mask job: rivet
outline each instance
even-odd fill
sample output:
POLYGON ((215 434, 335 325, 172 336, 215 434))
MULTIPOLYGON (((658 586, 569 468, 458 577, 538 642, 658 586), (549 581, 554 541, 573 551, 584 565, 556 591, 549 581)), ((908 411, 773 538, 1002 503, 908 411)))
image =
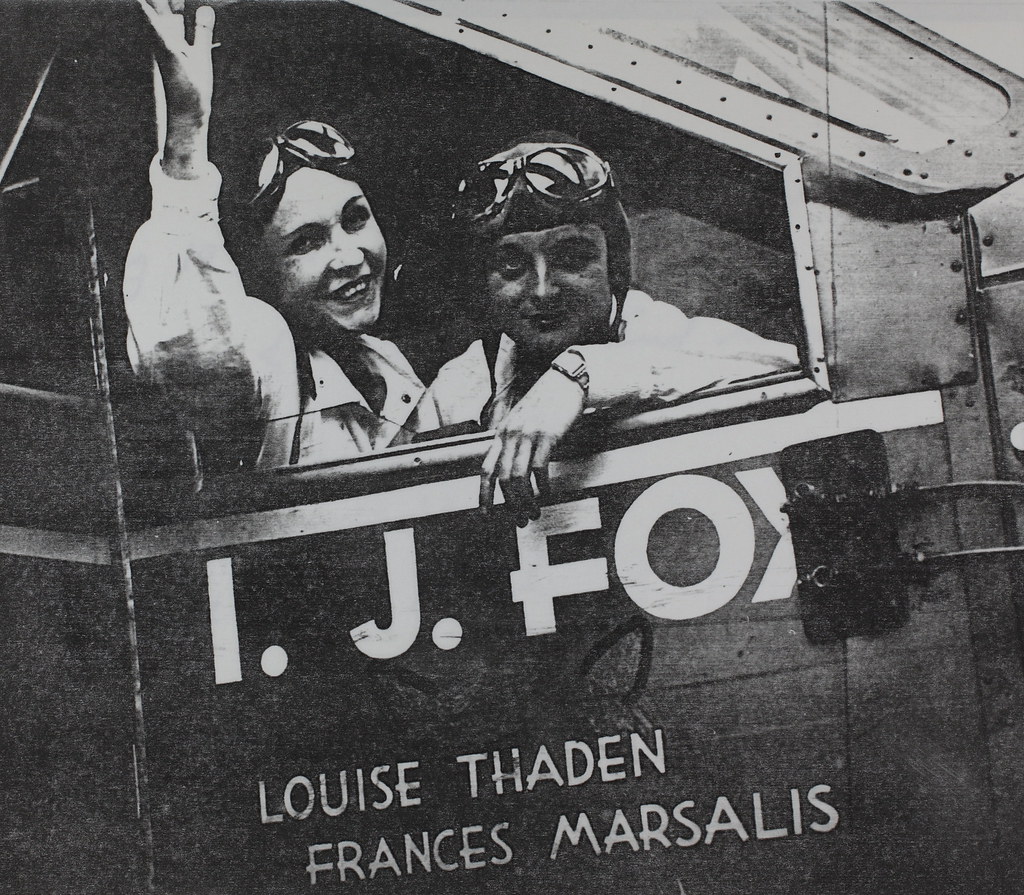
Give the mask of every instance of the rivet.
POLYGON ((412 399, 410 394, 406 393, 401 394, 401 399, 403 403, 410 403, 412 399))
POLYGON ((963 269, 963 263, 958 259, 951 262, 950 269, 954 272, 961 272, 963 269))
POLYGON ((909 176, 913 173, 911 169, 905 169, 904 168, 903 173, 905 176, 909 176))
POLYGON ((1011 182, 1015 179, 1015 175, 1011 172, 1005 172, 1004 177, 1007 182, 1011 182))
POLYGON ((1019 451, 1024 451, 1024 423, 1017 423, 1012 429, 1010 433, 1010 441, 1012 446, 1019 451))
POLYGON ((928 179, 929 175, 928 172, 923 172, 919 175, 922 180, 928 179))
POLYGON ((1018 131, 1016 130, 1012 130, 1008 133, 1010 137, 1017 137, 1018 135, 1018 131))
POLYGON ((973 151, 969 149, 968 149, 964 151, 964 156, 969 157, 973 156, 973 151))
POLYGON ((858 152, 858 156, 860 157, 864 157, 866 154, 867 153, 863 150, 862 150, 858 152))
POLYGON ((988 246, 992 246, 994 242, 994 236, 990 234, 985 236, 982 240, 983 245, 988 246))

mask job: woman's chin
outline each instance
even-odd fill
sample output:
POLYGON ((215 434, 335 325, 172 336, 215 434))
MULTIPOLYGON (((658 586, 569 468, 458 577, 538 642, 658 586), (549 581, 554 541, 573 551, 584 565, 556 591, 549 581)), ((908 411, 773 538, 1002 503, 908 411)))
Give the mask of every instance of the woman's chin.
POLYGON ((322 310, 326 317, 335 325, 347 330, 357 332, 363 332, 372 327, 377 321, 380 311, 380 304, 379 291, 375 290, 375 294, 363 302, 356 304, 345 302, 329 300, 323 304, 322 310))

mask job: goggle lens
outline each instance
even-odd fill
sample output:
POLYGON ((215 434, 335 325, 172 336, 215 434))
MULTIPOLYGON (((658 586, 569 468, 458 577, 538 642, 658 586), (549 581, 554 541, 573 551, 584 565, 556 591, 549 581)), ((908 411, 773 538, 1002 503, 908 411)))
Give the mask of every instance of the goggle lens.
POLYGON ((332 126, 317 121, 303 121, 292 125, 276 137, 261 166, 257 183, 258 189, 249 204, 254 204, 263 198, 274 194, 280 190, 288 176, 300 167, 309 167, 317 169, 333 169, 348 164, 355 157, 355 149, 347 139, 332 126))
POLYGON ((455 211, 474 219, 498 215, 518 181, 522 181, 527 189, 556 202, 586 202, 601 194, 605 188, 614 185, 609 166, 595 154, 583 148, 567 144, 551 144, 518 157, 488 160, 480 163, 477 170, 460 184, 455 211))

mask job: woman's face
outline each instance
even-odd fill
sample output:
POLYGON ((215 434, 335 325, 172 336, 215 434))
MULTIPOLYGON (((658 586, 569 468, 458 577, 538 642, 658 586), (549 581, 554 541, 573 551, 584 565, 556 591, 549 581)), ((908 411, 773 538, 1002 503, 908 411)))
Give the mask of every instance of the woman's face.
POLYGON ((358 184, 325 171, 303 167, 289 176, 280 202, 264 232, 263 245, 274 281, 278 306, 285 311, 298 312, 308 324, 330 322, 347 330, 362 331, 373 325, 379 316, 382 289, 387 257, 385 240, 367 200, 358 184))
POLYGON ((517 350, 533 360, 546 365, 562 351, 573 345, 606 341, 612 304, 612 295, 609 282, 606 235, 597 224, 566 224, 539 231, 510 233, 502 237, 490 247, 484 258, 488 306, 492 321, 515 341, 517 350))

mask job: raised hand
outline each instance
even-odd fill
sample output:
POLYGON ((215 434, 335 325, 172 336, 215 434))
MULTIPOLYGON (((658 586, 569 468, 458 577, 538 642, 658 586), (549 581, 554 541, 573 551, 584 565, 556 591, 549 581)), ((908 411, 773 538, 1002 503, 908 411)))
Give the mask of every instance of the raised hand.
POLYGON ((560 441, 583 414, 584 396, 581 387, 557 371, 546 371, 496 428, 495 440, 484 461, 481 478, 480 505, 486 509, 493 504, 496 484, 500 481, 507 508, 517 525, 521 527, 538 518, 540 511, 532 481, 535 476, 544 479, 551 453, 560 441))
POLYGON ((212 104, 213 84, 212 50, 215 15, 211 7, 201 7, 196 11, 194 39, 191 45, 186 38, 184 0, 137 0, 158 39, 157 59, 164 87, 167 107, 167 130, 164 149, 164 170, 171 176, 186 178, 197 176, 197 168, 206 162, 206 141, 212 104))

